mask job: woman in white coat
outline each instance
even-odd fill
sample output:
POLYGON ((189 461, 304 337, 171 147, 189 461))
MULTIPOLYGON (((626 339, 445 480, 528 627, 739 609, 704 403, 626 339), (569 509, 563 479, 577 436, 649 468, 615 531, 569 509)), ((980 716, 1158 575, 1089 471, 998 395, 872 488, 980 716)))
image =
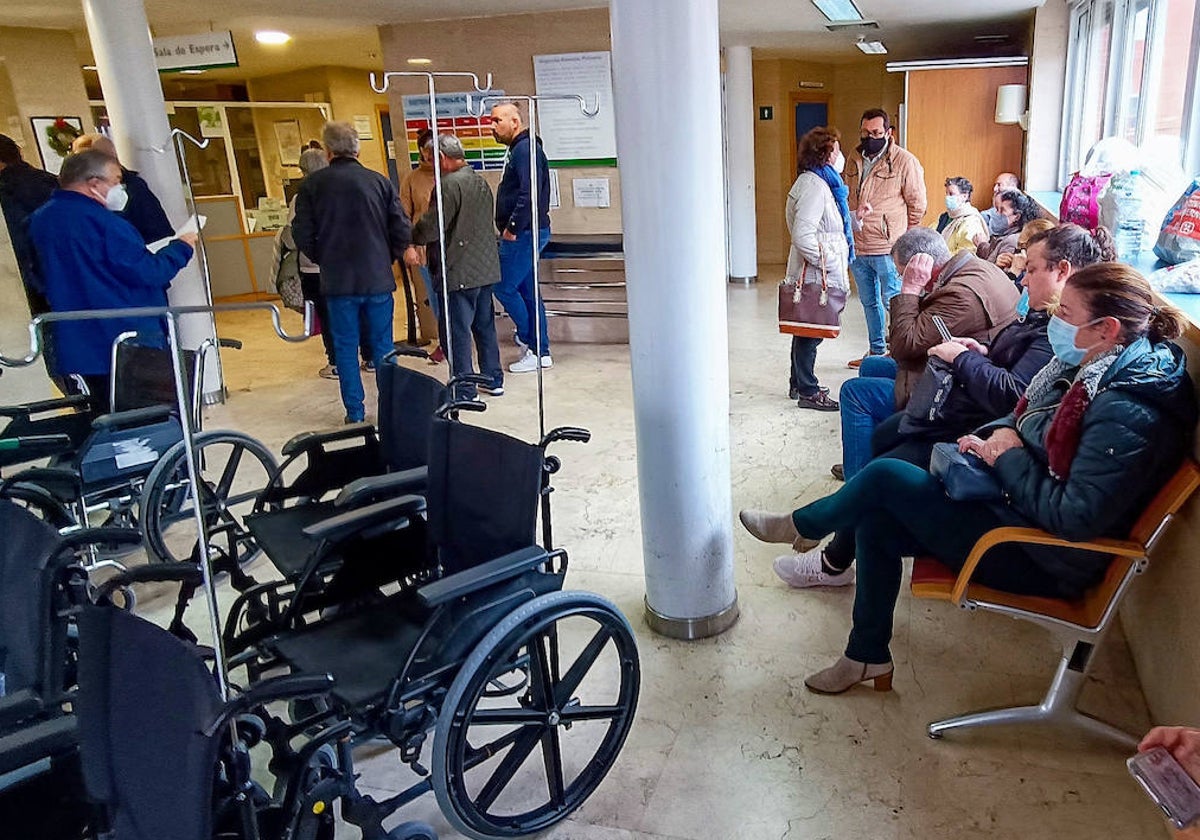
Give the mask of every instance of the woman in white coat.
MULTIPOLYGON (((789 192, 785 212, 791 243, 786 272, 787 278, 805 284, 821 282, 823 273, 828 287, 848 291, 848 263, 853 257, 852 217, 847 202, 848 188, 839 176, 845 161, 840 148, 840 133, 832 127, 817 127, 806 133, 798 142, 798 175, 789 192)), ((829 397, 828 389, 820 386, 814 371, 817 348, 823 339, 793 336, 792 341, 789 397, 796 400, 798 407, 821 411, 838 411, 838 403, 829 397)))

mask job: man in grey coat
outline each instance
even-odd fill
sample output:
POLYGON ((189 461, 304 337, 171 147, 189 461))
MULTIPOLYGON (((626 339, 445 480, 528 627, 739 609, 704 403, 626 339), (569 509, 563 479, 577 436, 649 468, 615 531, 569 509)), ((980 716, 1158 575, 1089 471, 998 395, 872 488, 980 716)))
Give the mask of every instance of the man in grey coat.
MULTIPOLYGON (((492 304, 492 287, 500 280, 500 266, 492 220, 495 202, 487 183, 467 162, 460 142, 454 135, 444 134, 438 137, 437 164, 441 172, 442 201, 445 224, 445 262, 438 273, 445 272, 445 286, 449 297, 441 308, 443 322, 442 329, 450 333, 451 371, 455 376, 474 372, 471 342, 472 336, 479 356, 480 373, 490 378, 489 384, 478 386, 484 393, 494 396, 503 395, 503 379, 492 304)), ((434 243, 439 239, 438 208, 436 199, 413 229, 413 242, 418 245, 434 243)), ((475 398, 476 388, 472 383, 459 384, 455 397, 461 399, 475 398)), ((420 258, 415 248, 410 247, 404 255, 409 266, 419 265, 420 258)), ((442 276, 435 276, 435 289, 442 294, 442 276)))

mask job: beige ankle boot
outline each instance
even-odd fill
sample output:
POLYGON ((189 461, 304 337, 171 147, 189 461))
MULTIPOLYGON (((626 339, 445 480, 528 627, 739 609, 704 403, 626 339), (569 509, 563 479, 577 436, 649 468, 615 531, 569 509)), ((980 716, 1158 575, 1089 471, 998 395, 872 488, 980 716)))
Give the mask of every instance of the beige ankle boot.
POLYGON ((791 513, 778 514, 754 509, 745 509, 739 512, 739 519, 749 533, 758 539, 770 543, 790 543, 796 553, 802 553, 818 546, 820 540, 812 540, 802 537, 796 530, 791 513))
POLYGON ((891 691, 894 667, 892 663, 876 664, 861 663, 843 656, 834 665, 807 678, 804 684, 813 692, 823 694, 838 694, 846 691, 859 683, 872 680, 875 691, 891 691))

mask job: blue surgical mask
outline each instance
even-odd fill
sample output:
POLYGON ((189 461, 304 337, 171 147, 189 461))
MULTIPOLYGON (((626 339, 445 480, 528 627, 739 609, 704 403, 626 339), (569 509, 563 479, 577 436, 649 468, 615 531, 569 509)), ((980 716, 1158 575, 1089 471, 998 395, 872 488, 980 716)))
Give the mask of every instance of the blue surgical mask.
POLYGON ((1027 316, 1030 310, 1029 295, 1028 289, 1024 288, 1018 301, 1015 308, 1016 313, 1019 319, 1024 320, 1027 316))
MULTIPOLYGON (((1084 348, 1077 347, 1075 342, 1079 327, 1068 323, 1057 316, 1052 316, 1047 327, 1047 336, 1055 357, 1064 364, 1071 366, 1078 366, 1094 345, 1084 348)), ((1083 326, 1087 326, 1101 319, 1094 319, 1083 326)))
POLYGON ((952 213, 960 209, 963 205, 963 197, 960 195, 947 195, 945 198, 945 204, 948 211, 952 213))

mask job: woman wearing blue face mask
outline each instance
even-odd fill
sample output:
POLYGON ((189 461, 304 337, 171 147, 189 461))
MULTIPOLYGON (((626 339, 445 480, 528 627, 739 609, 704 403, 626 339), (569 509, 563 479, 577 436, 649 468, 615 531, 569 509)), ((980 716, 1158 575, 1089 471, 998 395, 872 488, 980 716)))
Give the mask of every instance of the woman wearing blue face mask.
POLYGON ((962 250, 970 250, 973 254, 979 245, 987 243, 989 238, 987 226, 980 213, 971 203, 973 188, 969 180, 963 177, 952 177, 945 180, 945 199, 948 221, 945 227, 940 229, 952 256, 962 250))
MULTIPOLYGON (((981 534, 999 526, 1034 526, 1072 542, 1126 536, 1136 517, 1189 453, 1198 410, 1182 351, 1169 340, 1179 337, 1185 324, 1179 310, 1155 304, 1149 285, 1134 269, 1121 263, 1101 262, 1079 270, 1067 280, 1047 332, 1055 357, 1034 377, 1013 413, 958 441, 961 450, 975 453, 993 469, 1007 496, 996 502, 957 502, 948 498, 939 480, 918 466, 888 458, 873 460, 836 494, 761 524, 780 537, 813 542, 838 529, 854 529, 858 570, 851 635, 843 656, 831 667, 805 680, 811 691, 835 694, 872 679, 877 689, 890 688, 892 616, 899 591, 903 556, 930 555, 958 571, 981 534)), ((1041 546, 1001 545, 985 555, 973 579, 984 586, 1022 594, 1076 599, 1102 579, 1110 557, 1041 546)))

